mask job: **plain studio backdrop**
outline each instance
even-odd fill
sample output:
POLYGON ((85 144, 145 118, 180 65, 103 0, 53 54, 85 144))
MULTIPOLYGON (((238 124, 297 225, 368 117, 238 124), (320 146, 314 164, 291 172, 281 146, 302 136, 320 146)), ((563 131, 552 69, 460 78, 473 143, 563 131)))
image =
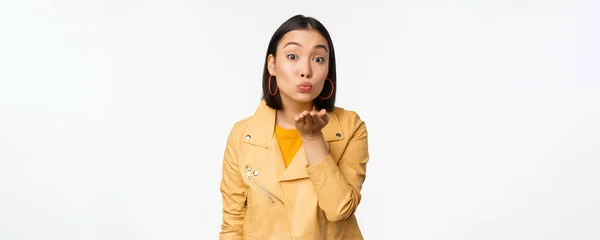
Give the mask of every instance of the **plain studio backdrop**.
POLYGON ((371 157, 361 203, 356 214, 366 239, 456 240, 503 239, 600 239, 600 143, 599 4, 595 1, 401 1, 392 2, 254 1, 2 1, 0 5, 0 240, 103 240, 216 239, 221 225, 221 167, 226 138, 234 122, 252 114, 260 101, 262 68, 268 41, 278 25, 299 12, 321 20, 333 36, 338 63, 338 106, 357 111, 368 125, 371 157))

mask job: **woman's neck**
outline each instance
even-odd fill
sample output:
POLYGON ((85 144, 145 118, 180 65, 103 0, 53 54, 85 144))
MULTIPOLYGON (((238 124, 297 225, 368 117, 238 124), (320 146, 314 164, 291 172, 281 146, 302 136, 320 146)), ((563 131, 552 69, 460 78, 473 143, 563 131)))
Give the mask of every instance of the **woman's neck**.
POLYGON ((277 111, 276 124, 280 127, 288 129, 292 129, 295 128, 295 117, 304 111, 312 111, 314 106, 312 102, 305 103, 291 102, 282 102, 283 108, 277 111))

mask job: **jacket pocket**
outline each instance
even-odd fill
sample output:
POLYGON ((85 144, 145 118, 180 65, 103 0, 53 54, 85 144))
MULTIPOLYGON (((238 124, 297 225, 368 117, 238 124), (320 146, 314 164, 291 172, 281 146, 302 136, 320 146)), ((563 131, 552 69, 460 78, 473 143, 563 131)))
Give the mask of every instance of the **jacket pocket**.
POLYGON ((248 201, 249 197, 249 191, 251 190, 247 189, 245 195, 244 205, 243 208, 244 206, 244 211, 247 211, 249 205, 248 201))

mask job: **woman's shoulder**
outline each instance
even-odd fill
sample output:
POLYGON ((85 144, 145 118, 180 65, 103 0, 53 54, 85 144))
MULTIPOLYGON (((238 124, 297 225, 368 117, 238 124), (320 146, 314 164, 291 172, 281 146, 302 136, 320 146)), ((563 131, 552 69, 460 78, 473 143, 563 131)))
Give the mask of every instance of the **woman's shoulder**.
POLYGON ((251 120, 252 116, 247 116, 233 122, 233 124, 231 128, 231 132, 239 132, 244 131, 242 130, 246 128, 247 123, 251 120))
POLYGON ((335 114, 336 117, 340 123, 344 122, 349 124, 352 125, 357 125, 364 124, 364 122, 357 111, 352 109, 348 109, 343 107, 337 106, 335 106, 331 114, 335 114))

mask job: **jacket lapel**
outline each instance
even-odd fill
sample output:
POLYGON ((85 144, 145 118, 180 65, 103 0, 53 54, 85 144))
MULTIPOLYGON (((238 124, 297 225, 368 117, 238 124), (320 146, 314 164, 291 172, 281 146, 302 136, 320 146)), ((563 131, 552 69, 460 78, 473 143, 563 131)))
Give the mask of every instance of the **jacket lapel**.
POLYGON ((333 112, 328 113, 330 117, 328 124, 322 129, 322 132, 324 136, 325 141, 329 143, 329 142, 342 140, 345 138, 345 134, 342 130, 339 120, 335 111, 333 112))
POLYGON ((269 148, 271 146, 274 132, 275 120, 276 114, 276 110, 272 109, 265 104, 267 103, 263 100, 255 112, 253 116, 249 119, 247 127, 245 130, 243 141, 250 144, 265 148, 269 148))
POLYGON ((253 145, 256 149, 250 152, 253 156, 246 156, 251 159, 252 169, 257 171, 255 177, 262 185, 275 194, 278 199, 282 199, 282 191, 278 184, 278 178, 285 170, 285 168, 281 153, 276 138, 274 138, 274 131, 276 111, 268 107, 263 100, 252 116, 248 119, 248 123, 244 131, 241 142, 253 145))
MULTIPOLYGON (((288 181, 300 179, 304 178, 308 178, 308 176, 305 169, 307 164, 306 156, 305 151, 303 146, 301 146, 298 151, 295 155, 287 169, 286 168, 279 180, 280 181, 288 181)), ((283 159, 280 160, 283 161, 283 159)))

